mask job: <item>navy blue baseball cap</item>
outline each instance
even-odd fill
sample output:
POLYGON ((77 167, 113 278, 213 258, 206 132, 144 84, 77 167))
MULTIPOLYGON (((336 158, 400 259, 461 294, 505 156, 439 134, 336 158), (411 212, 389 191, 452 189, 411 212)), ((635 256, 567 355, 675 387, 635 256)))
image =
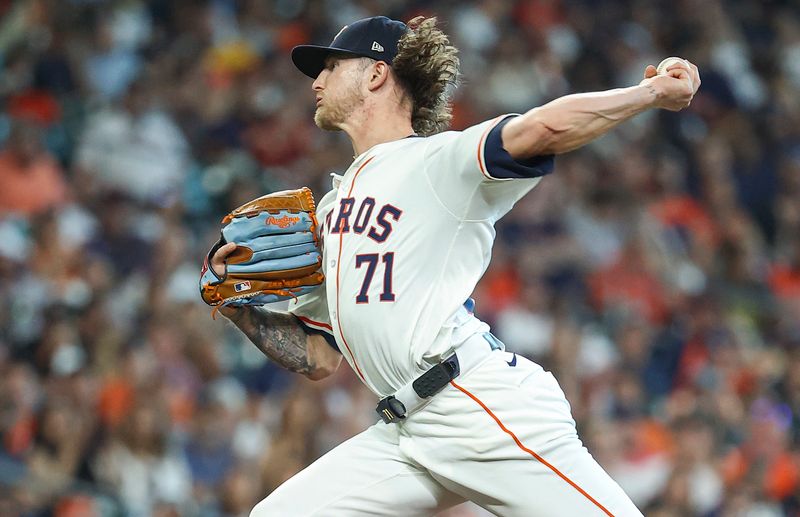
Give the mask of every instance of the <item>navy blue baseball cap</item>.
POLYGON ((408 29, 405 23, 382 16, 377 16, 360 20, 345 26, 334 38, 330 46, 302 45, 294 47, 291 54, 292 59, 297 68, 306 75, 315 79, 324 68, 324 61, 332 53, 349 55, 356 57, 366 57, 391 64, 397 53, 398 42, 408 29))

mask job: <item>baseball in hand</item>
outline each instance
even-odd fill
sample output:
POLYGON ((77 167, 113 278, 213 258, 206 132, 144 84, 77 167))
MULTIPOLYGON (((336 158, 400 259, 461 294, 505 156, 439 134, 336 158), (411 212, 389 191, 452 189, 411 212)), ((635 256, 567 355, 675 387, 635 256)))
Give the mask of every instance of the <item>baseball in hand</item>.
MULTIPOLYGON (((676 63, 681 63, 687 66, 691 71, 691 67, 688 62, 684 59, 677 57, 667 57, 658 64, 657 69, 657 75, 666 75, 668 67, 676 63)), ((689 79, 690 84, 694 84, 690 74, 689 79)))

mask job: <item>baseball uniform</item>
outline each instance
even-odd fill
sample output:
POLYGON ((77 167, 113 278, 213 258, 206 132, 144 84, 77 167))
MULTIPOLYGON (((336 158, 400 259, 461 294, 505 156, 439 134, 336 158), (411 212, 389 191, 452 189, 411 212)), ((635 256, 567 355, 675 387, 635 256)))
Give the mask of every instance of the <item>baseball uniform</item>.
POLYGON ((290 304, 290 309, 307 327, 324 333, 360 378, 379 398, 391 398, 455 354, 460 360, 445 387, 390 423, 382 421, 330 451, 258 504, 251 515, 345 516, 350 515, 426 515, 468 499, 497 514, 512 516, 642 515, 581 444, 565 396, 552 375, 533 362, 509 352, 488 333, 489 327, 473 315, 467 300, 489 264, 496 222, 554 166, 551 155, 517 162, 502 148, 501 128, 514 115, 505 115, 461 131, 450 131, 427 137, 411 137, 376 145, 359 156, 342 176, 333 177, 333 189, 317 203, 326 280, 322 288, 290 304))

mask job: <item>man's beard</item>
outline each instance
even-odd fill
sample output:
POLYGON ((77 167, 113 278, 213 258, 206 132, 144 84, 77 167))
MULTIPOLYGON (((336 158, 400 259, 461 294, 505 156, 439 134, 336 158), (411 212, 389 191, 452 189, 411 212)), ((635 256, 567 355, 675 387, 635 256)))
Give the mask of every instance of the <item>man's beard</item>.
POLYGON ((322 106, 317 107, 314 118, 316 125, 321 129, 331 131, 340 131, 342 123, 346 121, 359 105, 363 102, 364 98, 356 88, 352 88, 341 101, 331 100, 326 104, 324 100, 322 106))
POLYGON ((343 119, 339 109, 329 109, 325 106, 320 106, 316 110, 314 118, 315 124, 321 129, 331 131, 339 131, 342 129, 336 124, 343 119))

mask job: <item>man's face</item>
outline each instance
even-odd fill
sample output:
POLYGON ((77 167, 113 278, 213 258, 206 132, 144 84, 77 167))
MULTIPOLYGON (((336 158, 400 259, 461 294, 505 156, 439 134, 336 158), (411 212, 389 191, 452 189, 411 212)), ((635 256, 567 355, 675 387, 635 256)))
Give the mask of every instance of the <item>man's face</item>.
POLYGON ((356 58, 345 58, 333 55, 328 57, 325 62, 325 67, 314 82, 312 86, 316 94, 317 106, 316 104, 315 122, 322 130, 341 130, 341 126, 360 105, 364 100, 364 95, 361 90, 362 79, 366 69, 364 59, 356 58))

